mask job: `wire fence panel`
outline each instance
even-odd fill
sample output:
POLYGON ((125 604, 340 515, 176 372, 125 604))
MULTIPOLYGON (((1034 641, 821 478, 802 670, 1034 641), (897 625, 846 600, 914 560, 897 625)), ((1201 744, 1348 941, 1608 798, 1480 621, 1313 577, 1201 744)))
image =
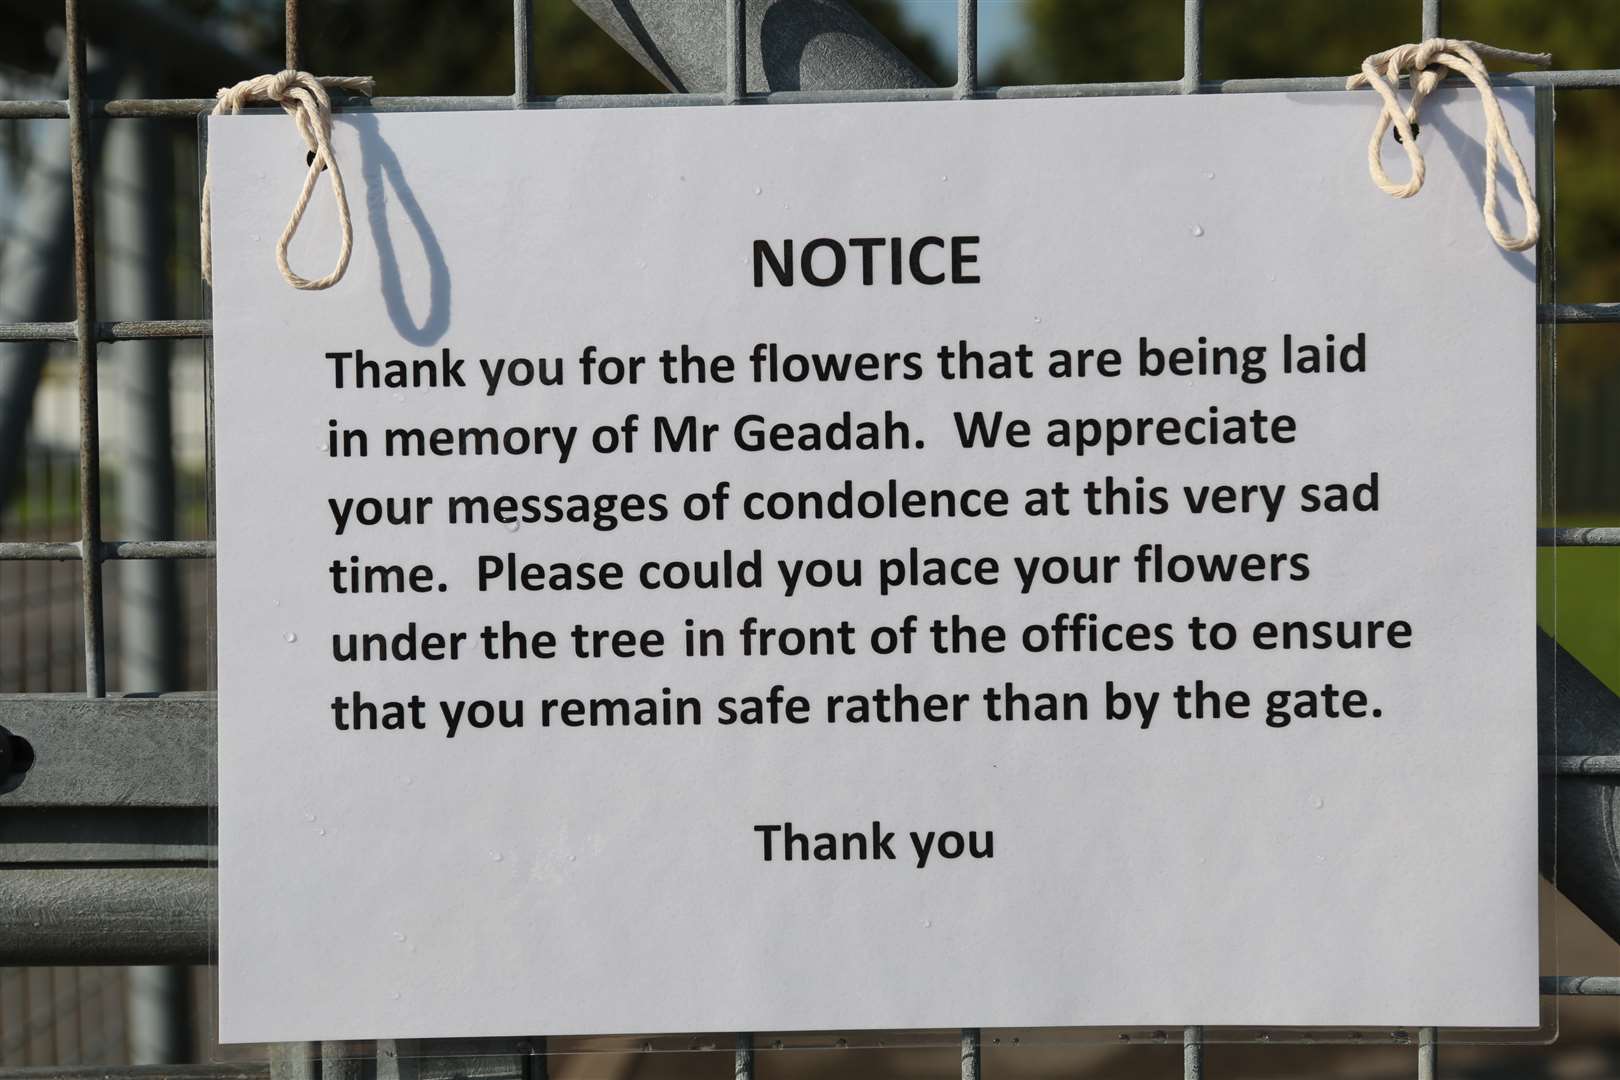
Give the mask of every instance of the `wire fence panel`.
MULTIPOLYGON (((0 120, 66 119, 72 220, 73 314, 71 321, 0 321, 0 342, 56 342, 67 348, 52 369, 73 364, 72 391, 57 374, 47 408, 72 410, 47 426, 72 430, 72 445, 31 450, 25 493, 0 532, 0 716, 27 716, 48 733, 37 750, 57 768, 11 797, 12 805, 50 813, 38 834, 0 832, 0 924, 0 963, 206 963, 215 912, 207 809, 214 803, 212 696, 110 697, 108 610, 119 602, 118 564, 134 560, 169 560, 184 566, 183 617, 191 639, 185 655, 206 657, 215 547, 207 532, 207 470, 183 480, 176 536, 119 540, 108 528, 116 488, 103 489, 100 358, 123 341, 209 342, 212 322, 154 310, 125 321, 98 321, 91 118, 196 118, 212 110, 213 99, 96 98, 89 89, 80 0, 65 0, 66 97, 0 101, 0 120)), ((337 107, 385 111, 764 106, 796 103, 1327 91, 1343 89, 1343 76, 1208 80, 1204 68, 1204 2, 1185 2, 1179 80, 1000 86, 980 85, 977 0, 957 0, 955 85, 924 88, 748 91, 746 0, 724 0, 723 87, 719 92, 542 96, 533 93, 530 0, 513 0, 512 95, 382 97, 337 107)), ((122 972, 38 967, 0 972, 0 1066, 94 1063, 123 1056, 122 972)), ((1499 86, 1620 90, 1620 68, 1505 73, 1492 79, 1499 86)), ((532 1040, 518 1062, 424 1066, 421 1074, 545 1075, 544 1042, 532 1040)), ((1577 304, 1543 303, 1537 316, 1543 324, 1620 324, 1620 300, 1577 304)), ((1544 978, 1545 995, 1620 996, 1620 978, 1576 975, 1544 978)), ((1620 528, 1540 529, 1539 546, 1617 547, 1620 528)), ((1548 758, 1543 770, 1579 777, 1620 777, 1620 758, 1597 756, 1548 758)), ((1416 1045, 1420 1078, 1437 1074, 1437 1032, 1386 1033, 1395 1043, 1416 1045)), ((271 1071, 283 1079, 319 1071, 321 1060, 291 1046, 273 1053, 271 1071)), ((1184 1076, 1203 1077, 1205 1030, 1190 1025, 1171 1036, 1182 1041, 1184 1076)), ((960 1032, 960 1076, 979 1078, 985 1039, 977 1028, 960 1032)), ((284 0, 285 65, 300 67, 300 0, 284 0)), ((755 1037, 734 1036, 735 1075, 742 1080, 755 1074, 755 1037)), ((1443 34, 1440 0, 1419 0, 1423 37, 1443 34)), ((194 1070, 222 1080, 264 1076, 264 1066, 217 1066, 194 1070)), ((185 674, 185 685, 207 688, 206 659, 185 674)), ((1545 281, 1557 272, 1550 257, 1537 262, 1545 281)), ((398 1049, 383 1043, 379 1061, 398 1049)))

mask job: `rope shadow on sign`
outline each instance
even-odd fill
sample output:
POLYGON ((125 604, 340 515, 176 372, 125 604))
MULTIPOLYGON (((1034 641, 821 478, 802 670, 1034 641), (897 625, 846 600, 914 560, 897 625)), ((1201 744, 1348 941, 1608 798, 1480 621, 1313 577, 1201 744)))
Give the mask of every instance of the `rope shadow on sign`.
POLYGON ((441 340, 449 327, 451 305, 451 279, 448 264, 427 217, 406 180, 399 159, 379 133, 376 114, 358 111, 344 114, 342 120, 354 128, 358 136, 368 224, 377 255, 380 288, 391 323, 403 339, 413 345, 432 345, 441 340), (407 297, 388 219, 388 191, 390 186, 420 244, 428 269, 427 309, 419 323, 414 317, 407 297))

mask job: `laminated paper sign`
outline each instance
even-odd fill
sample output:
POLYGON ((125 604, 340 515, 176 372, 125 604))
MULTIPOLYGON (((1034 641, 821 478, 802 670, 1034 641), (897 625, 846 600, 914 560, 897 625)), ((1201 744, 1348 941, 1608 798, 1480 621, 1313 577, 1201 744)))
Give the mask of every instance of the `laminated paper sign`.
MULTIPOLYGON (((302 141, 281 114, 215 118, 208 127, 214 207, 219 577, 221 1035, 231 1041, 669 1031, 1148 1024, 1533 1026, 1538 1022, 1533 607, 1535 293, 1533 256, 1499 252, 1480 223, 1481 120, 1475 95, 1438 93, 1421 125, 1429 176, 1420 198, 1395 202, 1368 182, 1364 148, 1378 103, 1364 94, 339 116, 334 134, 356 221, 353 265, 329 292, 296 292, 281 281, 272 252, 304 174, 302 141)), ((338 228, 323 182, 291 256, 308 273, 329 266, 338 228)), ((1518 145, 1533 145, 1529 91, 1502 92, 1518 145)))

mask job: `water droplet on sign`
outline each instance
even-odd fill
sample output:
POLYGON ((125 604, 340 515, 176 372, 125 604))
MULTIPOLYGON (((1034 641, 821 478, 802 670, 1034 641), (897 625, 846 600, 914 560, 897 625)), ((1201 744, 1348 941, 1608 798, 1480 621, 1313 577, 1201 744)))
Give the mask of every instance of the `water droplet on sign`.
POLYGON ((1211 170, 1205 170, 1203 175, 1206 180, 1213 180, 1215 177, 1215 172, 1211 170))
POLYGON ((1325 805, 1325 801, 1320 795, 1311 797, 1311 804, 1314 809, 1322 809, 1325 805))
POLYGON ((502 853, 498 851, 490 851, 490 859, 495 862, 502 862, 504 857, 502 853))
POLYGON ((404 395, 396 392, 392 395, 394 402, 404 402, 404 395))
POLYGON ((932 925, 931 920, 924 920, 922 925, 926 928, 931 928, 932 925))
POLYGON ((1194 237, 1202 237, 1204 234, 1204 228, 1200 225, 1193 225, 1190 230, 1191 235, 1194 237))
POLYGON ((762 187, 758 185, 753 186, 753 195, 758 196, 762 194, 762 187))
POLYGON ((389 996, 391 1000, 397 1001, 401 999, 401 995, 399 991, 391 991, 389 996))
POLYGON ((407 775, 402 778, 402 784, 407 787, 412 785, 414 781, 414 777, 407 775))
POLYGON ((318 835, 323 837, 327 835, 327 830, 323 827, 317 830, 318 835))
POLYGON ((407 939, 407 935, 403 932, 399 931, 395 931, 392 936, 396 942, 404 943, 407 939))
POLYGON ((568 857, 568 862, 572 862, 576 861, 576 856, 571 854, 568 857))
POLYGON ((510 533, 515 533, 519 531, 519 523, 515 522, 506 523, 505 529, 510 533))
POLYGON ((303 815, 305 821, 313 823, 316 819, 316 814, 309 812, 305 812, 303 815))
POLYGON ((284 640, 288 643, 296 643, 298 639, 297 634, 290 631, 284 634, 284 640))

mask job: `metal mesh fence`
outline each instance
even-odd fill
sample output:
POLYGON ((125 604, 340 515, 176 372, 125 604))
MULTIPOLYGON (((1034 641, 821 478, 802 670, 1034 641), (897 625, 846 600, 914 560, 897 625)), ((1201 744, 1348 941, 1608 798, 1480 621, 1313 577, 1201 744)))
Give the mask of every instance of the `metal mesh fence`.
MULTIPOLYGON (((211 800, 212 702, 206 698, 146 701, 109 695, 109 618, 123 590, 123 566, 144 560, 185 565, 181 608, 193 642, 184 653, 203 656, 215 547, 207 532, 207 473, 198 470, 181 500, 174 535, 134 539, 119 530, 116 487, 104 485, 100 379, 105 347, 157 339, 206 343, 212 323, 156 309, 122 321, 98 321, 92 119, 194 118, 211 110, 213 99, 98 97, 89 85, 79 0, 65 0, 66 99, 0 100, 0 120, 39 118, 68 121, 74 317, 58 322, 0 322, 0 342, 61 342, 52 408, 73 410, 52 422, 75 435, 72 455, 46 447, 32 454, 25 498, 0 533, 0 628, 0 694, 57 717, 77 739, 127 740, 130 718, 153 724, 131 768, 149 764, 160 750, 203 776, 199 784, 154 778, 137 792, 134 823, 116 851, 87 840, 64 841, 59 858, 18 872, 55 899, 56 924, 9 920, 0 959, 9 963, 205 962, 213 913, 205 814, 211 800), (57 372, 72 367, 71 390, 57 372)), ((726 0, 725 82, 719 93, 537 96, 533 91, 529 0, 513 0, 513 91, 511 95, 382 97, 343 107, 388 111, 769 105, 786 103, 1318 91, 1342 89, 1342 75, 1206 80, 1203 63, 1204 2, 1185 0, 1181 78, 1139 82, 988 86, 979 81, 978 0, 957 0, 956 84, 922 89, 746 92, 745 0, 726 0)), ((0 973, 0 1065, 95 1062, 121 1057, 121 1012, 102 1006, 122 993, 118 970, 40 968, 0 973), (77 1043, 47 1052, 31 1043, 45 1001, 73 1018, 56 1021, 77 1043)), ((1552 304, 1553 252, 1543 248, 1542 324, 1620 324, 1620 302, 1552 304)), ((1620 68, 1498 74, 1496 85, 1620 90, 1620 68)), ((30 812, 67 820, 117 803, 93 781, 34 805, 30 812)), ((1573 976, 1543 980, 1544 994, 1620 995, 1620 978, 1573 976)), ((1620 529, 1542 529, 1539 544, 1620 546, 1620 529)), ((1185 1076, 1203 1075, 1204 1030, 1194 1025, 1163 1037, 1182 1042, 1185 1076)), ((1383 1033, 1417 1048, 1419 1076, 1435 1075, 1437 1032, 1383 1033)), ((286 67, 300 67, 299 1, 285 0, 286 67)), ((979 1076, 983 1041, 977 1029, 960 1032, 961 1075, 979 1076)), ((1443 34, 1440 0, 1422 0, 1415 11, 1424 38, 1443 34)), ((736 1077, 754 1074, 754 1037, 734 1036, 736 1077)), ((181 685, 207 688, 206 668, 193 664, 181 685)), ((535 1054, 526 1073, 544 1072, 545 1057, 535 1054)), ((1594 764, 1565 765, 1589 776, 1594 764)))

